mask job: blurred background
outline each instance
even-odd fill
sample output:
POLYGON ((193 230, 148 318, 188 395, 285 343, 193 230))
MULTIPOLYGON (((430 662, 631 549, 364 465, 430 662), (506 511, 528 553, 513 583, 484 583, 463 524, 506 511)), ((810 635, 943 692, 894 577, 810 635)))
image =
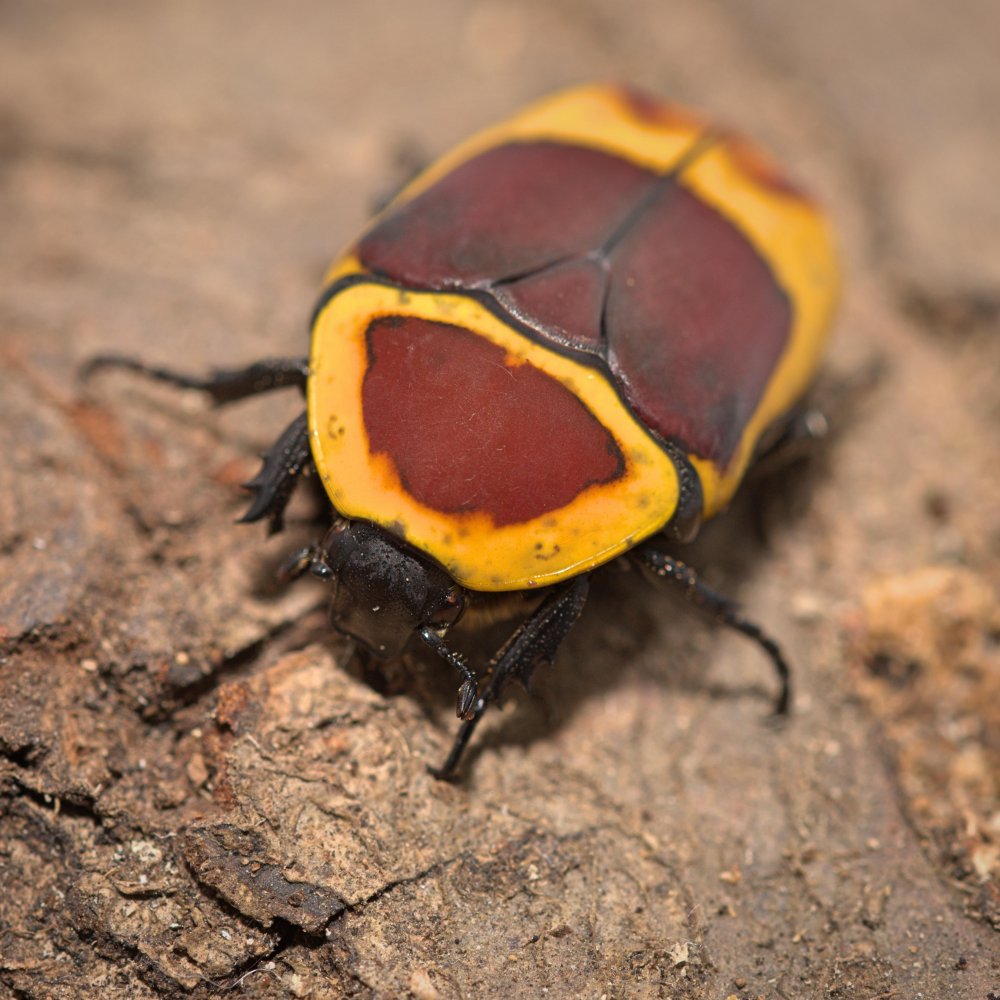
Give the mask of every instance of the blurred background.
MULTIPOLYGON (((1000 78, 994 67, 997 9, 987 0, 964 0, 953 10, 907 0, 829 5, 768 0, 757 3, 612 2, 425 2, 370 5, 305 1, 288 10, 267 4, 6 3, 2 5, 4 190, 3 301, 16 316, 52 269, 60 269, 60 300, 85 322, 87 295, 106 295, 86 272, 103 266, 123 279, 118 314, 122 331, 132 330, 176 281, 188 289, 168 301, 185 328, 193 324, 225 350, 233 316, 208 318, 191 285, 192 279, 233 287, 245 313, 240 335, 263 334, 267 344, 307 318, 310 293, 324 264, 364 221, 372 201, 393 185, 400 160, 430 158, 470 132, 553 88, 590 79, 620 79, 707 110, 764 141, 830 205, 845 238, 850 271, 890 278, 898 294, 919 299, 965 294, 989 297, 1000 281, 1000 203, 991 184, 1000 78), (128 266, 140 267, 157 281, 131 302, 128 266)), ((64 327, 63 312, 51 313, 52 326, 64 327)))

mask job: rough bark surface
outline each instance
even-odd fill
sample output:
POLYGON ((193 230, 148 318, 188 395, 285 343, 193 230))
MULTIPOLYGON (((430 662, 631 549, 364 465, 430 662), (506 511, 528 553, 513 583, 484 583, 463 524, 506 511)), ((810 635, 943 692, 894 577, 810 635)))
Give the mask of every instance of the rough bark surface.
POLYGON ((987 0, 941 3, 652 2, 277 4, 6 3, 0 10, 0 864, 0 995, 23 998, 362 997, 969 998, 1000 996, 1000 406, 1000 203, 996 196, 999 8, 987 0), (802 474, 760 487, 711 529, 690 559, 781 637, 796 665, 796 712, 785 726, 768 725, 768 664, 746 641, 711 630, 631 574, 608 571, 555 667, 488 719, 459 784, 438 784, 426 773, 452 739, 454 678, 417 654, 373 674, 325 629, 321 583, 278 589, 271 581, 283 554, 317 533, 310 497, 297 498, 282 536, 233 524, 259 453, 297 412, 292 393, 212 411, 201 399, 110 373, 82 391, 73 372, 93 352, 112 349, 195 370, 305 351, 307 317, 324 268, 418 149, 423 158, 557 85, 590 78, 622 78, 706 108, 768 142, 832 207, 848 263, 844 309, 819 389, 835 433, 802 474))

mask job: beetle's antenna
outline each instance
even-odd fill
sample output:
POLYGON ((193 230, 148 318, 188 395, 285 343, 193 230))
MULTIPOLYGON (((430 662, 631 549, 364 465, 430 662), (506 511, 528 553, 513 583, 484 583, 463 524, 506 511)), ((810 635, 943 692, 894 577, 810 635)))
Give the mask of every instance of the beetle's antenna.
POLYGON ((292 554, 283 564, 278 572, 278 578, 282 583, 292 581, 309 572, 321 579, 328 580, 333 579, 334 573, 327 562, 325 550, 319 545, 311 544, 292 554))

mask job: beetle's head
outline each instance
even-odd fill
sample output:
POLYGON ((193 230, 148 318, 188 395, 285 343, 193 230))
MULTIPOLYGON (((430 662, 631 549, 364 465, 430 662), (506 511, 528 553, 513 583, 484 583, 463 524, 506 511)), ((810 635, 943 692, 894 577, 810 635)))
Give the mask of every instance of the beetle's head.
POLYGON ((320 575, 331 578, 336 587, 330 611, 331 622, 337 630, 359 641, 374 654, 383 657, 399 655, 414 630, 423 626, 445 629, 459 619, 465 607, 465 592, 443 569, 414 552, 383 529, 368 522, 341 520, 336 521, 323 541, 321 548, 320 575))

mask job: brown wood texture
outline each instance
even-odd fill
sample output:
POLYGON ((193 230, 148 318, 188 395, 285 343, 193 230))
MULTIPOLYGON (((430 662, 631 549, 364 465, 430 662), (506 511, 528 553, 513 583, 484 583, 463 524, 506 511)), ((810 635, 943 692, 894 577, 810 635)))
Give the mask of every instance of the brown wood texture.
POLYGON ((0 997, 264 997, 951 998, 983 1000, 1000 993, 1000 514, 1000 348, 1000 201, 996 195, 999 9, 987 0, 820 4, 677 1, 473 2, 132 4, 67 2, 0 6, 0 973, 0 997), (453 730, 454 678, 415 654, 372 675, 325 628, 321 583, 281 590, 271 581, 283 554, 316 533, 309 497, 297 498, 283 536, 233 524, 259 453, 297 412, 291 393, 214 411, 196 397, 108 373, 83 392, 73 372, 93 352, 112 349, 195 370, 305 351, 307 321, 323 269, 414 155, 429 156, 553 87, 592 78, 622 78, 735 123, 770 146, 827 201, 841 231, 847 269, 843 310, 819 388, 834 432, 806 469, 756 490, 700 542, 691 560, 781 637, 796 665, 797 707, 786 726, 768 725, 769 665, 745 640, 714 631, 630 573, 608 572, 555 667, 488 719, 459 785, 437 784, 424 769, 445 754, 453 730))

